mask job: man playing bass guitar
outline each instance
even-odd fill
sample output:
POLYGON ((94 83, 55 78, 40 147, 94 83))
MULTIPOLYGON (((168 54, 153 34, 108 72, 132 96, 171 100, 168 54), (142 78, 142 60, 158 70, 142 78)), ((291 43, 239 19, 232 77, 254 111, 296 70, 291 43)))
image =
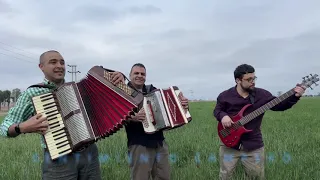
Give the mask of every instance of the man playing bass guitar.
MULTIPOLYGON (((217 103, 214 109, 214 116, 224 128, 230 127, 232 124, 236 124, 232 120, 229 115, 235 115, 245 106, 249 104, 253 104, 245 111, 250 112, 262 106, 276 98, 268 91, 261 88, 255 88, 255 82, 256 78, 255 73, 255 69, 250 65, 246 64, 242 64, 235 69, 234 76, 237 85, 220 93, 217 99, 217 103)), ((219 178, 225 180, 230 179, 238 161, 244 154, 246 156, 241 160, 247 176, 261 178, 259 179, 264 179, 264 164, 265 160, 264 151, 264 145, 260 128, 264 112, 262 114, 254 118, 249 123, 245 124, 245 128, 251 130, 250 132, 244 134, 240 137, 239 146, 235 147, 230 147, 222 143, 219 150, 220 164, 220 169, 219 178), (257 158, 260 160, 257 162, 257 158)), ((291 108, 295 104, 296 104, 304 92, 306 87, 297 85, 294 89, 294 94, 270 109, 274 111, 284 111, 291 108)))

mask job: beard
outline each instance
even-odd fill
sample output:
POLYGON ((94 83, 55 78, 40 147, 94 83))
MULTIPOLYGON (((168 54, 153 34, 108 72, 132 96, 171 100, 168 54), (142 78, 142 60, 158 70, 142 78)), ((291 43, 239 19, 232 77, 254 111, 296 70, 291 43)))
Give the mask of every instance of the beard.
POLYGON ((255 87, 254 86, 250 87, 245 87, 241 84, 240 83, 241 88, 245 91, 249 93, 251 93, 254 89, 255 87))

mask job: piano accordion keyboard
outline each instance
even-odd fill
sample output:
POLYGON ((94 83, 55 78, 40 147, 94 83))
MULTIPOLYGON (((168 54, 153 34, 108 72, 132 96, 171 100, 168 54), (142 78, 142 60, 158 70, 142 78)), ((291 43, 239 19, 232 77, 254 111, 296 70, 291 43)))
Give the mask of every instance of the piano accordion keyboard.
POLYGON ((61 114, 58 112, 58 108, 53 96, 52 93, 48 93, 40 96, 34 97, 33 96, 33 101, 36 112, 41 114, 46 117, 49 123, 49 127, 44 137, 46 141, 47 147, 50 153, 52 159, 55 159, 66 154, 67 154, 71 153, 71 149, 70 142, 69 142, 61 114))

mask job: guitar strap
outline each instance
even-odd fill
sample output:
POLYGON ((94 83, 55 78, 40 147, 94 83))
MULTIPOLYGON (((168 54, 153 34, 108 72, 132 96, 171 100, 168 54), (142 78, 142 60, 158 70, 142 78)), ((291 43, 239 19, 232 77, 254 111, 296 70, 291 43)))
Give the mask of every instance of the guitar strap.
POLYGON ((249 97, 252 105, 253 103, 254 105, 255 97, 255 91, 251 91, 253 92, 249 93, 249 97))
MULTIPOLYGON (((255 90, 253 90, 253 91, 249 93, 249 97, 251 104, 254 104, 255 98, 255 90)), ((237 150, 241 150, 242 145, 241 141, 237 149, 237 150)))

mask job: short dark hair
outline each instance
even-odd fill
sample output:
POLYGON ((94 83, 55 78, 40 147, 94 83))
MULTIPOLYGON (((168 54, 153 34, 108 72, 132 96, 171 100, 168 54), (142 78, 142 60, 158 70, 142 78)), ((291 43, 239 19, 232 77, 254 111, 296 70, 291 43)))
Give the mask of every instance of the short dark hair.
POLYGON ((242 64, 240 65, 235 69, 234 73, 234 77, 235 79, 239 78, 240 79, 242 78, 244 74, 250 73, 254 73, 255 71, 254 67, 250 65, 246 64, 242 64))
POLYGON ((133 68, 137 66, 137 67, 141 67, 145 69, 146 70, 145 66, 141 63, 136 63, 131 67, 130 74, 131 74, 133 68))

